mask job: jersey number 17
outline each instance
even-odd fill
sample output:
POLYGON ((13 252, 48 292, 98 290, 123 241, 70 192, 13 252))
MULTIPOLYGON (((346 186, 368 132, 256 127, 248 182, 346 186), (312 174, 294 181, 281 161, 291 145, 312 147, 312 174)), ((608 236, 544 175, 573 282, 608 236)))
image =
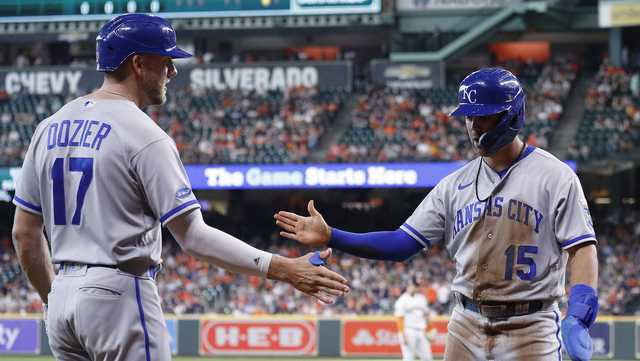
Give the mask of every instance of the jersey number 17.
MULTIPOLYGON (((93 168, 94 158, 69 157, 68 161, 68 168, 70 172, 81 172, 82 174, 76 196, 76 208, 71 221, 71 225, 80 225, 81 214, 86 194, 93 177, 93 168)), ((53 195, 54 225, 67 225, 66 214, 66 210, 65 185, 64 181, 65 173, 65 158, 56 158, 53 164, 51 175, 53 183, 53 195)))

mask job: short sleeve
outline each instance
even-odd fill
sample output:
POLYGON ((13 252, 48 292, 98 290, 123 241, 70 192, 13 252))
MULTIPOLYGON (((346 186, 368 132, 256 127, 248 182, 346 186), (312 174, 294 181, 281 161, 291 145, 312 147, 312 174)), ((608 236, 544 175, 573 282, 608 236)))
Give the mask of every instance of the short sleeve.
POLYGON ((41 200, 39 186, 39 182, 36 169, 35 158, 35 137, 34 137, 27 151, 20 173, 16 182, 16 186, 15 195, 13 199, 13 203, 22 209, 31 213, 42 215, 41 200))
POLYGON ((561 248, 566 249, 582 243, 596 241, 595 233, 587 202, 585 197, 578 177, 572 173, 572 177, 567 183, 563 185, 557 197, 554 224, 556 238, 559 243, 561 248))
POLYGON ((154 142, 139 151, 132 159, 132 165, 143 187, 149 206, 163 226, 177 216, 200 206, 192 191, 191 186, 174 143, 168 137, 154 142))
POLYGON ((445 208, 442 193, 442 183, 439 183, 425 198, 421 203, 414 211, 412 215, 408 218, 400 228, 412 237, 426 248, 432 245, 441 243, 444 239, 445 221, 445 208))

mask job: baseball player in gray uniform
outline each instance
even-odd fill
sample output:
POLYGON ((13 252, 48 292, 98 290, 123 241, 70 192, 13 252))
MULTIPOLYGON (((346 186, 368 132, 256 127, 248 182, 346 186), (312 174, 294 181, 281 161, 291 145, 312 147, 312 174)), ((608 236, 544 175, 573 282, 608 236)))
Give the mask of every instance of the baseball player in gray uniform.
POLYGON ((166 84, 177 74, 172 59, 191 56, 177 47, 174 30, 164 18, 144 14, 127 14, 115 18, 104 25, 97 37, 98 70, 106 73, 104 83, 97 91, 71 101, 39 125, 34 134, 24 161, 14 200, 16 209, 13 233, 14 242, 22 267, 48 307, 48 335, 52 351, 57 360, 149 361, 170 360, 169 339, 154 278, 161 265, 161 226, 166 226, 185 251, 199 258, 231 271, 285 281, 326 303, 348 291, 345 279, 324 267, 318 267, 330 254, 330 250, 291 259, 264 252, 205 224, 174 142, 140 109, 151 104, 162 104, 166 98, 166 84), (51 244, 51 258, 43 232, 47 234, 51 244), (52 262, 61 265, 55 279, 52 262))
POLYGON ((283 236, 314 246, 328 245, 361 257, 401 261, 432 245, 443 245, 456 263, 457 271, 451 287, 457 303, 450 318, 445 359, 454 361, 475 360, 561 360, 561 333, 567 352, 573 360, 589 360, 593 349, 588 331, 598 312, 596 239, 586 200, 576 174, 566 165, 547 152, 527 145, 516 135, 525 122, 525 94, 517 78, 511 72, 498 68, 485 68, 470 74, 461 83, 458 96, 459 106, 452 112, 452 116, 465 116, 470 140, 480 156, 445 178, 431 191, 408 219, 395 231, 352 233, 329 227, 310 200, 308 217, 282 211, 274 216, 283 236), (561 325, 557 301, 564 294, 565 272, 570 274, 570 290, 567 315, 561 325))

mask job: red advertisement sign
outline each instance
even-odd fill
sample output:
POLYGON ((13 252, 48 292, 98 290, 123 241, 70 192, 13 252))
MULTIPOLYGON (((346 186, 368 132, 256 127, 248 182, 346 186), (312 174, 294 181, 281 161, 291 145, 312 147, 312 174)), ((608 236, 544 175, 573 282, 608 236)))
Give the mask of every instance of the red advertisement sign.
POLYGON ((200 355, 315 355, 317 348, 317 334, 315 321, 301 320, 207 320, 201 322, 200 331, 200 355))
MULTIPOLYGON (((344 319, 342 322, 342 356, 390 356, 397 357, 401 356, 397 325, 396 320, 392 318, 387 319, 371 320, 363 319, 344 319)), ((447 331, 447 320, 436 320, 430 323, 427 334, 431 342, 432 351, 434 356, 439 356, 443 355, 447 331)))

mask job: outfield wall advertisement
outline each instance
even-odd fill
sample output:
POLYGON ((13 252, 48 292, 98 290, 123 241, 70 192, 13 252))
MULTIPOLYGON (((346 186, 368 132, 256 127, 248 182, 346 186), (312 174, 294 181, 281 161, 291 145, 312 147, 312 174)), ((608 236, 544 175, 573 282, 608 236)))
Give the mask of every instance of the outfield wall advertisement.
POLYGON ((589 331, 592 338, 593 350, 593 356, 602 359, 609 359, 613 358, 614 352, 614 339, 615 341, 613 322, 611 321, 604 322, 596 322, 589 331))
MULTIPOLYGON (((374 356, 377 357, 400 357, 401 353, 397 322, 395 319, 387 318, 377 320, 375 319, 362 319, 358 318, 352 319, 344 318, 342 324, 341 347, 342 356, 349 357, 374 356)), ((431 343, 432 354, 437 357, 441 357, 444 353, 446 338, 448 321, 444 320, 435 320, 429 324, 427 332, 431 343)))
MULTIPOLYGON (((277 90, 284 90, 297 86, 316 87, 322 90, 338 88, 350 90, 352 82, 351 63, 346 61, 330 62, 271 62, 244 64, 217 63, 213 64, 180 66, 180 62, 176 61, 178 68, 178 75, 169 83, 169 88, 181 88, 189 86, 195 88, 210 89, 219 91, 234 90, 263 92, 277 90)), ((0 70, 0 89, 10 94, 26 93, 44 95, 58 94, 65 95, 70 93, 79 94, 90 92, 102 83, 103 75, 91 68, 55 67, 37 67, 27 70, 0 70)))
POLYGON ((313 355, 317 353, 318 338, 316 321, 306 320, 284 320, 274 319, 270 320, 253 319, 249 320, 205 320, 200 323, 200 355, 273 355, 292 356, 313 355))
POLYGON ((0 319, 0 354, 37 354, 40 352, 39 319, 0 319))

